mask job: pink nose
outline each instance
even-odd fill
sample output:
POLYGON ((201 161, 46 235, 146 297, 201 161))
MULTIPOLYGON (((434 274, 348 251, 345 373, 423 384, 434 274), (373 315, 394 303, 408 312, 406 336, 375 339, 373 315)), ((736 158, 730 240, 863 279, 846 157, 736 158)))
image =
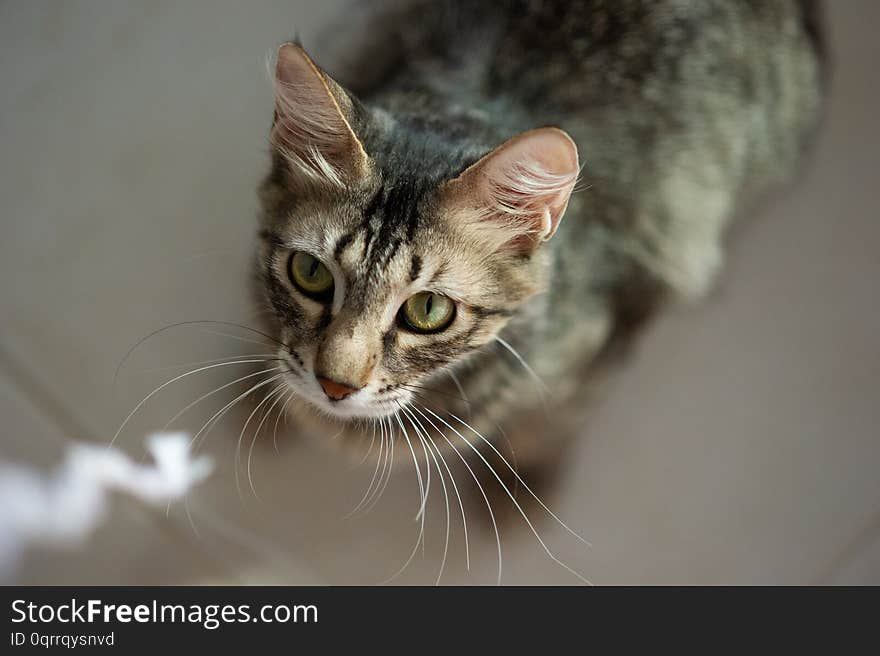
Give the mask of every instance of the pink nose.
POLYGON ((342 383, 340 383, 320 376, 316 378, 326 394, 330 399, 338 401, 343 399, 357 391, 357 388, 352 387, 342 383))

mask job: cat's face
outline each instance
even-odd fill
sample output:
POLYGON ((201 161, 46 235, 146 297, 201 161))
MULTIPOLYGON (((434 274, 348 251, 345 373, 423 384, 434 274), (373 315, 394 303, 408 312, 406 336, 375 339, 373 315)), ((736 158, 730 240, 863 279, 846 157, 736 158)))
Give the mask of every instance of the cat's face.
POLYGON ((387 115, 377 118, 359 106, 357 118, 351 99, 323 73, 318 70, 297 46, 286 45, 279 51, 276 117, 272 135, 275 165, 262 190, 264 214, 261 273, 270 306, 276 316, 286 382, 295 394, 326 414, 340 418, 386 416, 394 413, 420 392, 424 381, 462 360, 490 341, 529 296, 540 290, 546 269, 539 245, 552 235, 563 213, 578 171, 576 150, 564 132, 549 128, 525 133, 450 175, 433 153, 424 153, 425 170, 402 163, 399 145, 415 148, 387 115))
POLYGON ((279 223, 273 238, 265 247, 266 275, 270 301, 280 320, 280 340, 287 345, 290 374, 287 381, 298 395, 331 414, 346 417, 390 414, 417 392, 423 380, 489 342, 520 303, 537 289, 533 261, 523 258, 510 258, 505 262, 487 257, 483 243, 442 221, 442 210, 427 202, 421 210, 422 221, 412 227, 389 216, 389 208, 374 198, 389 193, 386 188, 370 186, 366 194, 351 195, 341 192, 333 196, 298 204, 291 219, 279 223))

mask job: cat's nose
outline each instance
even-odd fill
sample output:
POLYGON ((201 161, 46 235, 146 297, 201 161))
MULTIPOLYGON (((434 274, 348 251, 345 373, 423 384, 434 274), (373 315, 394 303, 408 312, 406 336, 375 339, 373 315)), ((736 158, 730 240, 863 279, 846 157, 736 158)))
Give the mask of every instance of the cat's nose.
POLYGON ((326 394, 330 399, 338 401, 343 399, 357 391, 358 388, 352 387, 346 384, 338 382, 319 376, 316 378, 326 394))

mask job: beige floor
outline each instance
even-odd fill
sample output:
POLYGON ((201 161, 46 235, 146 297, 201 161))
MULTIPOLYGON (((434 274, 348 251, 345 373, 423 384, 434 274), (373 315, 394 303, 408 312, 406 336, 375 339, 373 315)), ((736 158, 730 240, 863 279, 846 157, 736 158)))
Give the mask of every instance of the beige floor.
MULTIPOLYGON (((173 322, 197 319, 251 320, 245 278, 254 230, 255 184, 266 161, 265 133, 272 106, 263 63, 273 45, 297 32, 320 53, 317 32, 337 10, 338 2, 68 2, 16 0, 0 4, 0 200, 2 207, 0 317, 0 456, 48 467, 72 438, 107 441, 138 398, 180 369, 155 369, 262 348, 190 327, 167 331, 138 348, 114 384, 114 370, 128 347, 152 330, 173 322)), ((700 307, 668 313, 652 327, 597 407, 552 505, 594 544, 588 551, 547 520, 537 525, 556 554, 597 583, 880 583, 880 327, 877 178, 880 95, 877 74, 880 3, 829 2, 836 71, 827 124, 805 178, 793 192, 766 207, 735 236, 727 275, 711 300, 700 307)), ((19 580, 29 583, 158 583, 208 581, 283 583, 375 583, 392 574, 406 560, 417 534, 414 478, 405 472, 393 481, 380 504, 365 519, 343 519, 370 479, 368 467, 351 472, 349 463, 310 442, 282 438, 278 455, 270 446, 254 449, 253 476, 260 501, 244 482, 239 496, 232 468, 241 415, 212 432, 207 443, 222 469, 190 499, 191 526, 182 507, 166 516, 118 498, 110 521, 82 551, 32 553, 19 580)), ((570 583, 576 581, 546 556, 527 529, 511 521, 502 525, 504 583, 570 583)), ((485 515, 476 504, 469 515, 471 572, 465 571, 462 532, 456 523, 444 583, 489 583, 495 579, 495 540, 485 515)), ((151 403, 122 436, 123 445, 138 454, 142 438, 188 401, 232 378, 208 373, 151 403)), ((427 547, 398 580, 407 583, 433 583, 443 551, 444 511, 439 493, 430 506, 427 547)), ((198 426, 221 401, 221 394, 193 410, 184 426, 198 426)))

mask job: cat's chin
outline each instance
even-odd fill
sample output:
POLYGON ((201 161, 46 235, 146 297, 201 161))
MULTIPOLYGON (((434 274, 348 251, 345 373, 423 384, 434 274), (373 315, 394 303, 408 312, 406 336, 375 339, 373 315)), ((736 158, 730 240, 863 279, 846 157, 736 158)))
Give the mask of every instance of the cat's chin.
POLYGON ((347 405, 345 401, 332 403, 328 402, 321 403, 309 402, 320 414, 339 420, 376 419, 391 416, 397 413, 405 403, 404 400, 391 403, 355 404, 347 405))

